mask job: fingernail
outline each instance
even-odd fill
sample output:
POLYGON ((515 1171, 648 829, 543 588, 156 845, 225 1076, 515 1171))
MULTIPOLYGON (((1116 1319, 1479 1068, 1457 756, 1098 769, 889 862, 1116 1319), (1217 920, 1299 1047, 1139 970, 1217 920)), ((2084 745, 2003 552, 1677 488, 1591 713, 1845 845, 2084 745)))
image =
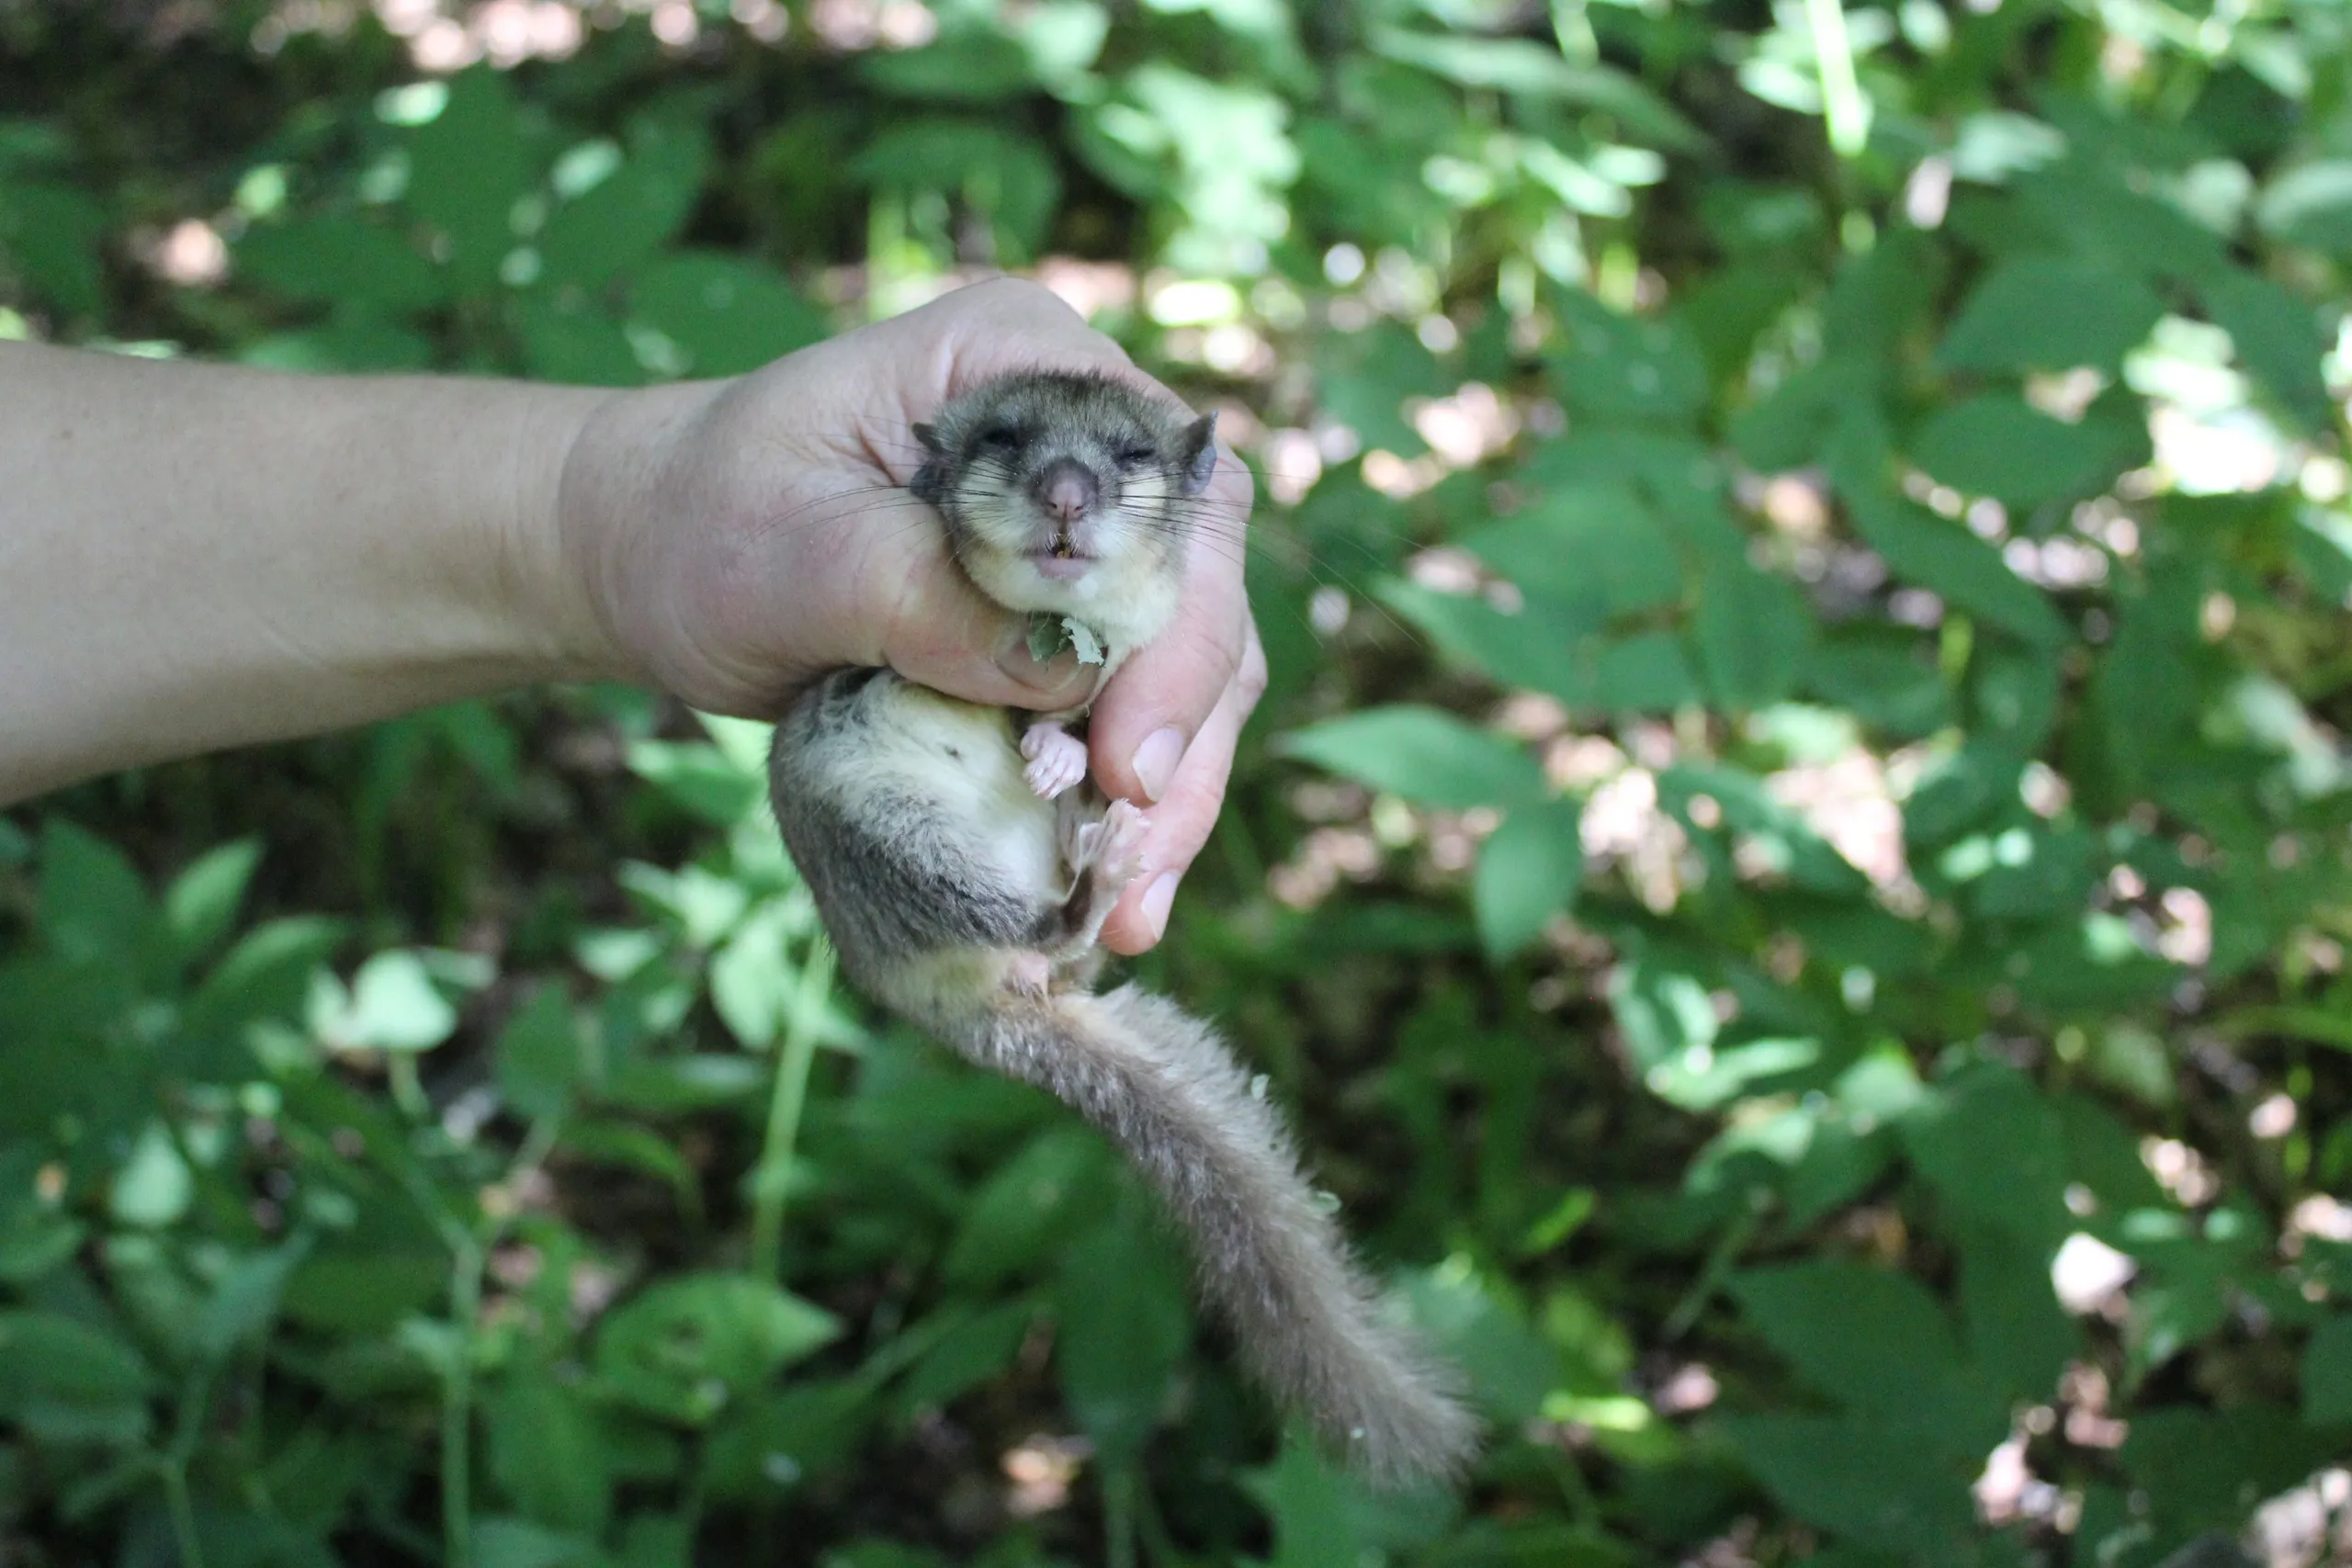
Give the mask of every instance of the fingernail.
POLYGON ((1050 660, 1039 661, 1030 650, 1026 628, 1016 626, 999 642, 995 661, 1001 671, 1020 682, 1045 692, 1057 691, 1068 684, 1079 667, 1074 651, 1064 648, 1050 660))
POLYGON ((1159 874, 1148 886, 1139 905, 1139 911, 1157 942, 1164 934, 1180 879, 1180 873, 1170 872, 1159 874))
POLYGON ((1172 781, 1173 775, 1186 750, 1186 741, 1182 732, 1174 727, 1165 727, 1154 732, 1138 747, 1132 759, 1131 767, 1148 798, 1155 803, 1162 798, 1172 781))

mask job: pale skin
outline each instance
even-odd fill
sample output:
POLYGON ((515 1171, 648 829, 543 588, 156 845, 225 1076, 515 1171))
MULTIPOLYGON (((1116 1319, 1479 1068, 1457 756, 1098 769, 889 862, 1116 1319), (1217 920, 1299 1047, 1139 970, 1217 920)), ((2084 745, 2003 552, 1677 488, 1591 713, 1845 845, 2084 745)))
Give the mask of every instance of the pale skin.
MULTIPOLYGON (((1066 656, 1042 669, 1027 653, 1025 623, 979 596, 955 568, 935 516, 902 491, 922 457, 909 430, 961 388, 1016 367, 1102 368, 1153 387, 1118 348, 1041 287, 999 279, 795 355, 744 378, 620 393, 454 378, 302 378, 0 342, 0 806, 110 771, 368 722, 429 705, 537 682, 618 678, 660 686, 704 711, 769 717, 827 669, 879 664, 964 699, 1046 711, 1083 703, 1093 677, 1066 656)), ((1265 679, 1242 585, 1238 536, 1252 499, 1247 470, 1224 454, 1209 493, 1217 541, 1192 549, 1178 622, 1118 671, 1093 706, 1089 761, 1105 792, 1148 807, 1146 867, 1104 926, 1105 944, 1133 953, 1159 940, 1178 883, 1212 829, 1239 733, 1265 679)))

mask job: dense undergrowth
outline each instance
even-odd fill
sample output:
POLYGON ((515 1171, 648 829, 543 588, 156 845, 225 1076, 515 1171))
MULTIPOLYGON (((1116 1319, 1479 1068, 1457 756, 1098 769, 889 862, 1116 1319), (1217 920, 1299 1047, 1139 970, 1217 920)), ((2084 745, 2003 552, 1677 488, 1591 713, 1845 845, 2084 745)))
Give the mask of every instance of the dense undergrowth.
POLYGON ((1221 829, 1148 976, 1224 1022, 1290 1106, 1351 1228, 1474 1380, 1494 1443, 1463 1495, 1368 1497, 1280 1435, 1189 1313, 1181 1261, 1103 1146, 1050 1102, 956 1067, 838 992, 760 798, 761 731, 620 690, 540 693, 81 785, 0 819, 0 1558, 28 1564, 929 1562, 1993 1565, 2352 1562, 2352 989, 2346 721, 2352 716, 2352 476, 2342 447, 2352 167, 2346 14, 2323 0, 1905 0, 1899 5, 1484 0, 653 4, 0 0, 0 333, 315 370, 440 367, 616 384, 738 370, 994 266, 1035 268, 1233 433, 1262 471, 1251 577, 1274 674, 1221 829))

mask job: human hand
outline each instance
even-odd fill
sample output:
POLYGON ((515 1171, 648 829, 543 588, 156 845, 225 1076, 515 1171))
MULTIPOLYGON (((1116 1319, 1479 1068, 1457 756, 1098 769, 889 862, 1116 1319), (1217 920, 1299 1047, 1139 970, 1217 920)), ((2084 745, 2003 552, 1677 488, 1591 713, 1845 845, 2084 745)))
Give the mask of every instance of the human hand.
MULTIPOLYGON (((1028 652, 1028 622, 982 597, 954 563, 937 516, 905 490, 923 457, 910 428, 964 389, 1007 371, 1042 367, 1100 369, 1168 395, 1048 290, 1001 278, 796 354, 744 378, 613 395, 584 423, 563 469, 557 513, 561 552, 600 641, 618 667, 709 711, 769 717, 827 670, 885 665, 924 685, 975 702, 1045 710, 1084 702, 1094 677, 1067 654, 1041 668, 1028 652)), ((1104 927, 1105 944, 1133 953, 1158 941, 1180 875, 1212 829, 1240 729, 1264 684, 1264 668, 1243 589, 1239 534, 1253 498, 1248 470, 1225 452, 1208 491, 1213 535, 1191 550, 1178 620, 1121 669, 1094 704, 1089 741, 1095 779, 1109 794, 1152 805, 1148 867, 1104 927)))

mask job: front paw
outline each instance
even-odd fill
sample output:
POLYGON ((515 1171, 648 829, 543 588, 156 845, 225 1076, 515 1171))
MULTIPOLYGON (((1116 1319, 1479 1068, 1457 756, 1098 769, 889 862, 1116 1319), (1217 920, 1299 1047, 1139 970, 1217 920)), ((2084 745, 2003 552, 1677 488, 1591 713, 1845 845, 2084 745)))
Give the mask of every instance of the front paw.
POLYGON ((1020 750, 1028 762, 1023 773, 1025 784, 1041 798, 1053 799, 1085 779, 1088 751, 1084 743, 1057 725, 1040 723, 1033 726, 1023 735, 1020 750))

